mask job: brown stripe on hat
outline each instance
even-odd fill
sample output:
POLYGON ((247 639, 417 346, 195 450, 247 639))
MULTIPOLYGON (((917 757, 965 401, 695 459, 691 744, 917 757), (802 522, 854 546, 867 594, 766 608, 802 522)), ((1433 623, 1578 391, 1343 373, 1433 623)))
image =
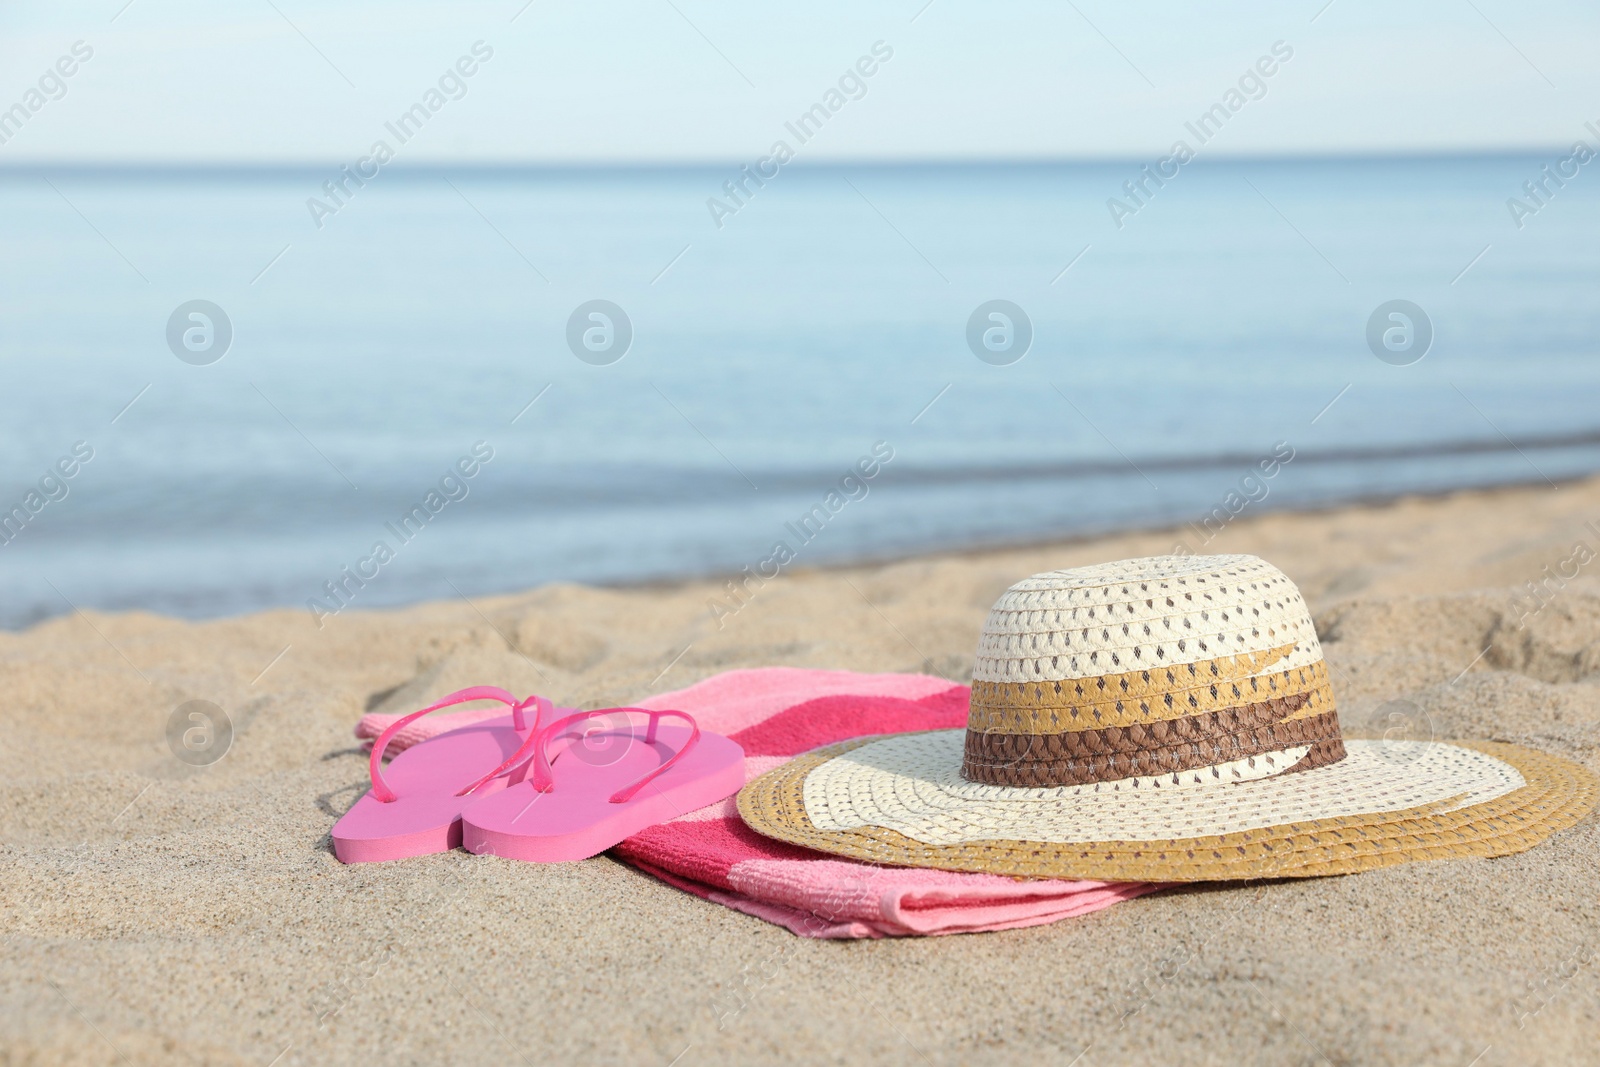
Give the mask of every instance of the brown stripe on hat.
POLYGON ((993 785, 1035 787, 1077 785, 1128 778, 1172 775, 1192 771, 1222 778, 1218 765, 1253 758, 1286 760, 1278 771, 1302 770, 1336 761, 1345 755, 1331 693, 1325 686, 1319 693, 1324 710, 1307 717, 1297 715, 1311 703, 1311 694, 1302 693, 1172 720, 1052 734, 987 733, 967 730, 961 774, 970 781, 993 785), (1286 759, 1285 750, 1311 746, 1301 757, 1286 759))

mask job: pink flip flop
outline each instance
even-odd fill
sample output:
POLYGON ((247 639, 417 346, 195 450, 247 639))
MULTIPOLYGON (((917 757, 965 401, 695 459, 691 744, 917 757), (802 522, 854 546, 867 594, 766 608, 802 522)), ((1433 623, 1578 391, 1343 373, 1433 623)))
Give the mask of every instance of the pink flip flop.
POLYGON ((331 832, 336 857, 345 864, 382 861, 446 851, 461 844, 461 811, 476 799, 503 790, 514 776, 519 780, 529 744, 540 732, 540 719, 552 711, 551 701, 535 695, 520 701, 502 688, 483 686, 464 689, 395 722, 374 741, 369 763, 372 786, 337 822, 331 832), (411 721, 440 708, 476 700, 496 700, 511 706, 511 714, 448 732, 405 750, 391 762, 386 774, 380 766, 384 751, 395 734, 411 721), (530 705, 534 710, 531 725, 523 713, 530 705))
POLYGON ((744 753, 738 744, 719 734, 701 732, 693 717, 681 712, 618 708, 572 714, 545 727, 533 742, 532 775, 502 791, 472 802, 462 813, 463 845, 469 851, 538 862, 572 861, 593 857, 641 830, 730 797, 744 785, 744 753), (629 714, 649 716, 644 730, 630 720, 594 732, 571 729, 596 717, 629 714), (566 741, 557 751, 558 773, 552 775, 551 742, 566 741), (659 725, 665 715, 688 722, 688 728, 659 725), (596 756, 595 739, 606 743, 596 756))

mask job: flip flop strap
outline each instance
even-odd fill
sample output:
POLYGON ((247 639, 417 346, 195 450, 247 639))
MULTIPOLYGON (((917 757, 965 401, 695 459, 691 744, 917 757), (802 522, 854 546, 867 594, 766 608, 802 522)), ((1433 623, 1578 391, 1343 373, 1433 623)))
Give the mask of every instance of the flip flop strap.
POLYGON ((533 741, 534 755, 531 781, 537 792, 548 793, 555 788, 548 755, 548 744, 551 739, 572 724, 591 718, 622 712, 645 714, 649 718, 644 744, 655 743, 660 718, 672 716, 687 722, 692 730, 687 741, 663 764, 610 797, 610 803, 624 803, 631 799, 642 787, 671 768, 695 746, 700 736, 698 724, 693 717, 680 711, 666 710, 657 711, 639 708, 610 708, 577 713, 560 719, 541 730, 533 741))
MULTIPOLYGON (((384 752, 395 735, 408 724, 429 713, 451 705, 480 700, 495 700, 512 707, 513 728, 520 733, 528 728, 523 710, 531 704, 535 707, 534 728, 529 733, 530 738, 538 733, 540 715, 551 706, 547 699, 535 696, 519 701, 509 691, 493 686, 478 686, 464 689, 448 695, 432 705, 401 717, 382 732, 373 744, 369 762, 372 795, 382 803, 391 803, 398 798, 382 777, 381 763, 384 752)), ((482 783, 481 779, 473 788, 482 783)))

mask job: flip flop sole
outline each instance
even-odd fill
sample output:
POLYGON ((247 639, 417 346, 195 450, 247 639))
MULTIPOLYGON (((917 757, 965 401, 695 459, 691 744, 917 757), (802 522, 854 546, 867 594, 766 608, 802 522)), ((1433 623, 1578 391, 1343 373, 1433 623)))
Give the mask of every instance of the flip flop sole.
POLYGON ((461 844, 461 811, 476 800, 504 790, 512 779, 502 778, 485 783, 474 796, 460 797, 453 794, 513 754, 526 738, 512 727, 512 717, 508 715, 436 736, 401 752, 384 771, 398 798, 382 803, 368 791, 339 819, 331 833, 336 857, 343 863, 378 862, 446 851, 461 844))
MULTIPOLYGON (((564 862, 591 858, 642 830, 730 797, 744 785, 744 752, 736 743, 720 735, 702 732, 696 745, 682 759, 624 803, 612 804, 608 798, 660 766, 688 741, 689 730, 662 725, 655 742, 647 745, 639 734, 627 735, 622 754, 593 755, 582 740, 572 742, 553 759, 554 789, 539 794, 529 782, 520 782, 494 795, 471 801, 462 813, 462 843, 467 851, 535 862, 564 862)), ((611 739, 623 736, 610 730, 611 739)))

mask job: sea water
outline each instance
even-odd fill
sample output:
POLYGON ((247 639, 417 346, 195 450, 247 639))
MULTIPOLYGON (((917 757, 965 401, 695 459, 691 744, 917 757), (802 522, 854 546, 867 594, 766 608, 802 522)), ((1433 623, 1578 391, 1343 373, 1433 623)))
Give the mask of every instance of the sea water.
POLYGON ((1600 468, 1598 177, 1584 171, 1532 202, 1524 187, 1554 155, 1192 163, 1160 185, 1141 179, 1140 163, 785 167, 759 185, 731 166, 583 169, 386 167, 358 186, 332 166, 203 169, 40 167, 0 171, 0 510, 10 517, 0 548, 0 624, 15 626, 80 607, 212 616, 280 605, 316 613, 518 590, 548 581, 623 582, 713 573, 774 573, 827 562, 1172 524, 1175 548, 1202 552, 1226 524, 1276 508, 1506 482, 1556 483, 1600 468), (1374 312, 1399 299, 1421 311, 1400 320, 1374 312))

